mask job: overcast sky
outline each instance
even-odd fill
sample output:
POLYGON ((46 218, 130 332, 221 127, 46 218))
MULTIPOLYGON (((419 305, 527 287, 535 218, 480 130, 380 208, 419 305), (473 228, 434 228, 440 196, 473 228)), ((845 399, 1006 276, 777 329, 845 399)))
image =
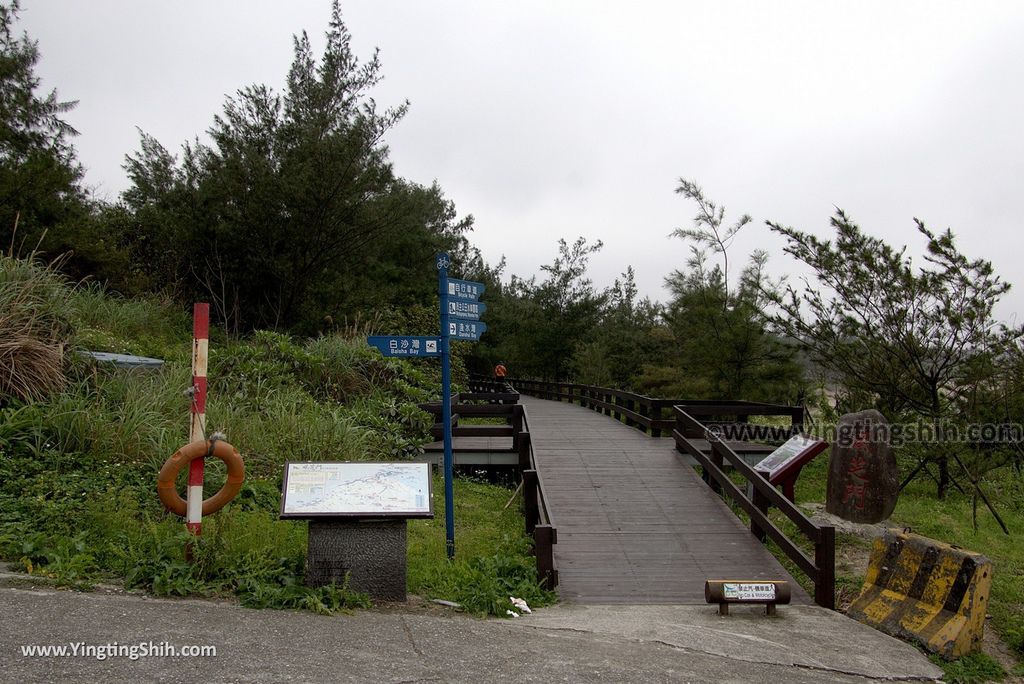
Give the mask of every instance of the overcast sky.
MULTIPOLYGON (((383 105, 411 100, 411 111, 387 138, 398 174, 424 184, 436 179, 461 212, 477 217, 472 240, 491 263, 506 255, 510 272, 528 276, 556 255, 558 237, 600 239, 606 246, 592 261, 591 277, 602 287, 633 264, 642 293, 664 301, 663 278, 686 263, 687 244, 669 235, 675 227, 690 225, 696 206, 674 193, 679 176, 697 180, 734 217, 748 212, 756 221, 741 234, 729 255, 737 263, 756 247, 769 249, 775 275, 798 272, 764 224, 766 218, 826 236, 834 207, 842 207, 868 232, 920 255, 923 246, 911 219, 918 216, 934 229, 952 228, 967 256, 987 258, 1015 288, 998 311, 1007 320, 1024 313, 1024 234, 1018 202, 1024 174, 1024 2, 564 2, 391 2, 360 0, 341 3, 357 54, 366 56, 379 46, 385 79, 374 94, 383 105)), ((63 99, 81 102, 67 118, 81 133, 75 145, 97 195, 114 200, 127 184, 122 158, 138 148, 137 126, 173 150, 206 130, 228 94, 255 82, 280 88, 292 59, 292 35, 306 29, 320 51, 330 12, 329 0, 256 1, 24 0, 20 26, 39 42, 42 57, 36 71, 63 99)))

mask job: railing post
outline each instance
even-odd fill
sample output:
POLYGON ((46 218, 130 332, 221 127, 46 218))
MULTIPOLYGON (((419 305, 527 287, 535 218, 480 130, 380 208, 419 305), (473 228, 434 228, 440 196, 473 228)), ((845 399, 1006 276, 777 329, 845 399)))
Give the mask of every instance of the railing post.
POLYGON ((553 547, 557 540, 556 530, 549 525, 537 525, 534 530, 534 548, 538 579, 546 584, 547 589, 554 589, 558 584, 557 573, 554 567, 553 547))
POLYGON ((523 497, 524 507, 525 527, 527 534, 533 534, 539 520, 538 490, 539 482, 536 470, 531 469, 523 470, 523 497))
MULTIPOLYGON (((710 442, 711 450, 709 458, 712 464, 721 472, 724 465, 723 457, 719 449, 719 442, 710 442)), ((715 493, 721 495, 722 491, 722 487, 716 478, 709 472, 706 480, 715 493)))
POLYGON ((621 406, 621 395, 615 394, 612 401, 615 407, 613 414, 616 421, 621 421, 622 417, 621 413, 619 409, 621 406))
POLYGON ((531 453, 531 436, 529 432, 523 432, 518 435, 518 439, 516 447, 518 451, 518 457, 520 472, 523 473, 531 468, 532 465, 530 457, 531 453))
MULTIPOLYGON (((758 510, 767 515, 769 511, 770 505, 769 499, 762 494, 760 490, 752 481, 749 485, 751 492, 751 501, 758 510)), ((750 527, 751 532, 760 542, 765 543, 767 538, 767 534, 756 522, 751 516, 750 527)))
POLYGON ((652 422, 651 435, 653 437, 661 437, 661 431, 660 427, 654 427, 653 421, 660 421, 662 418, 662 406, 655 401, 653 401, 651 405, 650 417, 652 422))
MULTIPOLYGON (((641 401, 639 408, 640 415, 649 420, 650 418, 650 406, 649 401, 641 401)), ((646 433, 648 432, 648 426, 641 425, 641 430, 646 433)))
MULTIPOLYGON (((631 412, 635 411, 635 401, 632 399, 626 399, 625 402, 625 406, 627 410, 631 412)), ((625 424, 629 427, 635 427, 636 425, 635 421, 627 415, 625 420, 625 424)))
POLYGON ((831 526, 821 526, 820 531, 820 539, 815 545, 815 564, 818 574, 815 584, 815 603, 833 611, 835 607, 835 528, 831 526))
POLYGON ((743 440, 749 440, 751 439, 749 423, 749 415, 736 415, 736 422, 743 425, 742 427, 738 426, 738 433, 736 439, 743 440))
POLYGON ((523 430, 523 407, 517 404, 512 406, 511 420, 510 420, 513 430, 513 449, 518 451, 520 436, 523 430))

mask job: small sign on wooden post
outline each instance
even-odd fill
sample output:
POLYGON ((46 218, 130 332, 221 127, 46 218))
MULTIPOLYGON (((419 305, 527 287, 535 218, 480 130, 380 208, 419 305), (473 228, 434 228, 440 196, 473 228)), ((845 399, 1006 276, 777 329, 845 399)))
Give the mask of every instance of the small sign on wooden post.
POLYGON ((729 603, 750 604, 766 604, 766 615, 772 616, 776 614, 776 605, 789 603, 791 599, 791 590, 788 582, 783 580, 707 580, 705 584, 705 597, 707 604, 717 603, 719 607, 719 614, 725 616, 729 614, 729 603))

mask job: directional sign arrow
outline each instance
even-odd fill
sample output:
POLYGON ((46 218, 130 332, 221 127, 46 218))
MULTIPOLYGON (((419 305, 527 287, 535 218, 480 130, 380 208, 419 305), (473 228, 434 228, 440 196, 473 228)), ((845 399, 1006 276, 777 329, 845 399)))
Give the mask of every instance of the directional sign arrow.
POLYGON ((376 348, 386 357, 432 357, 440 355, 440 338, 435 336, 406 336, 396 335, 394 336, 371 336, 367 338, 368 344, 376 348))
POLYGON ((457 299, 449 299, 448 304, 448 310, 449 316, 469 320, 479 320, 481 316, 486 310, 486 304, 481 302, 472 301, 457 299))
POLYGON ((486 331, 487 327, 483 322, 453 318, 449 318, 448 324, 449 328, 449 336, 454 339, 475 341, 479 340, 482 334, 486 331))
POLYGON ((462 300, 468 300, 473 301, 477 300, 484 291, 485 287, 483 283, 447 278, 447 292, 448 296, 462 300))

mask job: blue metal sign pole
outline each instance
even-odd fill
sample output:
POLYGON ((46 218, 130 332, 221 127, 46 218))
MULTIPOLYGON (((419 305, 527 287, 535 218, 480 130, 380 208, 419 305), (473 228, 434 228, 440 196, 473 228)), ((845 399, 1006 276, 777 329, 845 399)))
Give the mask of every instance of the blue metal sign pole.
POLYGON ((442 367, 442 417, 444 450, 445 508, 446 542, 447 557, 452 560, 455 554, 454 535, 453 470, 450 388, 450 354, 447 268, 450 262, 447 253, 438 253, 436 262, 439 274, 441 363, 442 367))

